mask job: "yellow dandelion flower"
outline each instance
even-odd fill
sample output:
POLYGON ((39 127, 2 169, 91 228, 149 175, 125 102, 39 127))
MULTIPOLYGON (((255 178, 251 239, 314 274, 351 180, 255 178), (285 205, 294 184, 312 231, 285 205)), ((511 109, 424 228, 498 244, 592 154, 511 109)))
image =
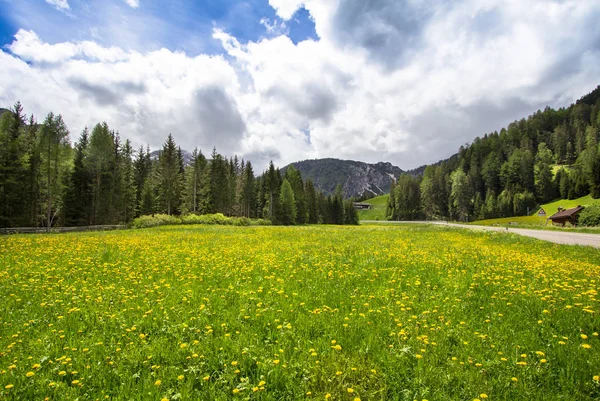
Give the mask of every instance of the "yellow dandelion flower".
POLYGON ((162 380, 156 380, 154 384, 156 386, 160 386, 162 382, 160 381, 162 380))
POLYGON ((13 384, 9 384, 5 386, 5 389, 10 389, 14 387, 14 386, 13 384))
POLYGON ((184 380, 184 376, 183 375, 179 375, 177 379, 180 380, 178 381, 184 380))
POLYGON ((26 377, 31 377, 35 375, 35 373, 30 371, 31 372, 28 372, 26 373, 26 377))

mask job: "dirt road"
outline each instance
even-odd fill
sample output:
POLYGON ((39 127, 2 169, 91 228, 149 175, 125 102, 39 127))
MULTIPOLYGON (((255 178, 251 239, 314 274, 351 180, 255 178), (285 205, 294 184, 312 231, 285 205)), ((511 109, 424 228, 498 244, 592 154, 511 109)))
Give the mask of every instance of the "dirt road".
POLYGON ((488 231, 495 231, 512 233, 525 236, 560 244, 576 245, 591 246, 600 248, 600 234, 575 233, 562 231, 513 228, 498 227, 471 225, 459 224, 442 222, 420 221, 411 222, 405 221, 401 222, 397 221, 361 221, 361 223, 374 223, 397 224, 412 224, 416 223, 423 224, 431 224, 468 229, 488 231))

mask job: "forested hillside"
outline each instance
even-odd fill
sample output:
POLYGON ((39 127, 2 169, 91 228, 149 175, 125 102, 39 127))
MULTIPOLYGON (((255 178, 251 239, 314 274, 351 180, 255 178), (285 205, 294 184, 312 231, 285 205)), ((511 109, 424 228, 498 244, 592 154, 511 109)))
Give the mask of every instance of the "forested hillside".
POLYGON ((380 162, 375 164, 370 164, 362 162, 349 160, 343 160, 332 158, 306 160, 290 164, 301 172, 302 176, 313 181, 316 188, 326 194, 333 194, 340 184, 345 197, 372 197, 388 193, 392 179, 397 179, 403 172, 400 168, 389 163, 380 162))
POLYGON ((522 120, 513 122, 499 132, 490 133, 474 140, 472 144, 460 148, 458 154, 443 162, 426 167, 421 178, 403 174, 391 191, 387 212, 388 218, 405 220, 426 218, 435 219, 473 220, 522 215, 535 210, 536 206, 556 198, 573 199, 589 194, 594 198, 600 197, 600 151, 598 145, 598 134, 600 130, 600 86, 569 107, 556 110, 549 107, 522 120))
POLYGON ((90 132, 86 127, 72 148, 67 127, 60 115, 49 114, 40 125, 33 116, 26 117, 19 102, 9 111, 0 116, 0 227, 22 227, 83 226, 128 223, 137 216, 161 213, 170 215, 222 213, 229 216, 270 219, 274 224, 288 225, 310 223, 356 224, 359 218, 350 201, 342 199, 341 187, 329 197, 318 191, 310 180, 305 181, 296 169, 288 168, 283 176, 271 163, 267 171, 256 178, 251 162, 222 156, 214 148, 208 159, 198 148, 190 155, 185 155, 170 133, 160 152, 152 153, 146 148, 133 149, 129 140, 123 141, 118 132, 111 130, 106 123, 97 124, 90 132))

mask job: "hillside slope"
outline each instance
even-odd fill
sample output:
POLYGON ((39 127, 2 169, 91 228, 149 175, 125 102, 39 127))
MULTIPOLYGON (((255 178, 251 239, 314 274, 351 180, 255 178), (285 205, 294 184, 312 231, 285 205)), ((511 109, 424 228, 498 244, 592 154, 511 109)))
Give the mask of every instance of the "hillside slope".
MULTIPOLYGON (((303 178, 312 180, 316 188, 327 194, 333 193, 338 185, 342 185, 342 189, 345 197, 360 196, 366 192, 375 195, 381 195, 389 192, 391 180, 399 177, 403 172, 400 168, 389 163, 380 162, 376 164, 372 164, 356 161, 328 158, 320 159, 308 160, 297 162, 291 164, 301 173, 303 178)), ((284 173, 288 166, 286 166, 280 170, 284 173)))

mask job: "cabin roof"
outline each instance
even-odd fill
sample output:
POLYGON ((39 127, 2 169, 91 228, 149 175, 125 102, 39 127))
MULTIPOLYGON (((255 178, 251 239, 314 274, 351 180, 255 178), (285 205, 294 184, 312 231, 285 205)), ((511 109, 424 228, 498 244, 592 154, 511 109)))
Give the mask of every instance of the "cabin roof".
POLYGON ((554 220, 555 219, 567 218, 571 217, 580 212, 583 208, 582 206, 577 206, 577 207, 569 209, 561 210, 554 214, 554 215, 550 216, 550 219, 554 220))

